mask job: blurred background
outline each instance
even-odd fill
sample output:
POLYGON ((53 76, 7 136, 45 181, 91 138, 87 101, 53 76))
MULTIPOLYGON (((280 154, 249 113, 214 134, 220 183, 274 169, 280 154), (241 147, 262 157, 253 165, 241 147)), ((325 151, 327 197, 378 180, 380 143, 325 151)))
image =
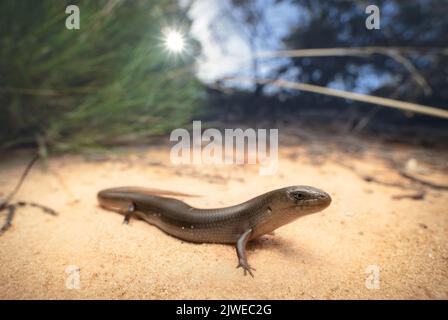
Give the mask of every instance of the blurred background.
POLYGON ((16 201, 34 202, 52 208, 59 216, 50 216, 31 206, 18 206, 15 218, 0 208, 0 224, 10 228, 0 238, 0 299, 110 298, 127 299, 448 299, 448 192, 448 0, 183 0, 0 0, 0 207, 16 201), (234 248, 216 244, 197 245, 176 240, 140 220, 123 227, 121 215, 101 209, 97 202, 98 190, 126 185, 148 187, 198 195, 184 200, 197 208, 229 207, 274 189, 294 185, 310 185, 327 191, 333 199, 329 209, 294 222, 250 245, 250 259, 257 271, 254 279, 246 279, 236 266, 234 248), (170 157, 170 133, 177 128, 191 128, 193 120, 202 120, 202 128, 249 128, 278 129, 278 171, 272 175, 260 175, 259 164, 175 164, 170 157), (66 6, 76 4, 80 11, 80 29, 67 30, 66 6), (81 271, 81 290, 67 289, 67 268, 81 271), (367 29, 368 5, 379 7, 379 29, 367 29), (22 175, 36 149, 44 160, 36 164, 23 182, 22 175), (367 284, 371 270, 381 270, 381 288, 372 288, 367 284))
POLYGON ((446 146, 448 135, 446 113, 448 106, 448 54, 447 40, 448 26, 448 0, 377 1, 347 0, 324 1, 318 0, 208 0, 64 1, 54 0, 32 1, 15 1, 1 0, 0 5, 0 119, 0 149, 38 147, 43 152, 75 151, 119 145, 148 144, 167 134, 174 128, 191 126, 191 120, 203 120, 207 126, 227 127, 245 125, 254 127, 299 128, 315 133, 348 136, 359 136, 421 144, 428 146, 446 146), (326 89, 334 89, 408 102, 440 109, 443 115, 431 115, 327 94, 326 89), (65 9, 71 3, 80 7, 81 24, 79 30, 66 30, 65 25, 65 9), (380 30, 368 30, 364 24, 368 16, 365 11, 371 3, 380 8, 380 30), (318 93, 293 87, 298 83, 322 87, 324 92, 318 93))

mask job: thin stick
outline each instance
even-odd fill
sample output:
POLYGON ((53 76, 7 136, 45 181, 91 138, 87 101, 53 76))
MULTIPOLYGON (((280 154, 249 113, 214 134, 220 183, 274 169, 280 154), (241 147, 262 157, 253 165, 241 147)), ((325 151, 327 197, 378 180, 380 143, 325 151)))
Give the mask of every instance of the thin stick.
POLYGON ((375 54, 391 55, 392 54, 399 53, 403 54, 405 53, 410 54, 422 51, 426 51, 430 53, 439 53, 445 55, 448 53, 448 48, 441 48, 429 47, 425 48, 411 47, 351 47, 349 48, 317 48, 307 49, 287 50, 258 52, 256 56, 261 58, 280 57, 305 57, 328 56, 366 55, 375 54))
POLYGON ((24 206, 30 206, 35 207, 40 209, 46 213, 56 216, 58 214, 54 210, 46 206, 42 205, 32 202, 26 202, 20 201, 15 204, 10 204, 11 200, 18 191, 28 174, 30 170, 39 157, 39 153, 33 157, 29 164, 28 164, 19 181, 15 188, 0 205, 0 212, 6 209, 8 210, 6 221, 0 229, 0 236, 6 232, 12 225, 12 221, 14 217, 16 209, 19 205, 20 207, 24 206))
POLYGON ((32 167, 39 157, 38 153, 37 155, 34 156, 27 166, 20 179, 14 190, 8 195, 4 201, 0 206, 0 210, 2 210, 8 205, 10 201, 18 191, 29 172, 32 167))
POLYGON ((17 203, 17 206, 21 206, 21 207, 25 206, 29 206, 34 207, 40 209, 44 212, 54 216, 56 216, 58 215, 56 211, 49 207, 33 202, 27 202, 21 201, 17 203))
POLYGON ((445 48, 434 48, 430 47, 426 48, 410 47, 353 47, 349 48, 322 48, 308 49, 288 50, 257 52, 257 58, 297 57, 317 57, 340 56, 363 56, 377 54, 388 56, 404 66, 418 85, 422 88, 425 95, 430 95, 432 92, 430 85, 424 77, 412 63, 409 59, 405 58, 402 54, 412 54, 418 52, 438 53, 446 55, 446 51, 445 48))
POLYGON ((398 173, 403 177, 412 181, 431 188, 439 190, 448 190, 448 185, 439 184, 428 181, 414 176, 409 173, 408 173, 403 170, 398 170, 398 173))
POLYGON ((2 227, 0 229, 0 236, 4 233, 11 227, 13 218, 16 210, 16 206, 14 205, 9 205, 6 207, 8 210, 8 214, 6 220, 6 221, 2 227))
POLYGON ((292 82, 283 80, 269 79, 255 79, 248 77, 228 77, 225 79, 229 80, 250 81, 265 84, 270 84, 285 88, 301 90, 325 95, 332 96, 359 101, 380 105, 387 107, 409 111, 441 118, 448 119, 448 111, 446 110, 429 106, 391 99, 341 90, 319 86, 303 83, 292 82))

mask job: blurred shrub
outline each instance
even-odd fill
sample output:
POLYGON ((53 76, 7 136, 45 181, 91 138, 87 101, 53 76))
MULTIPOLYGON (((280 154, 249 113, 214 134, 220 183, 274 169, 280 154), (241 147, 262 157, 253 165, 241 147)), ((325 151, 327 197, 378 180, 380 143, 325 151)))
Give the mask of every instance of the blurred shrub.
MULTIPOLYGON (((181 22, 188 33, 189 24, 176 1, 157 0, 125 1, 120 0, 100 1, 21 0, 17 1, 0 1, 0 149, 38 145, 60 151, 128 143, 144 143, 150 136, 162 134, 173 128, 189 122, 192 113, 199 104, 204 90, 195 78, 192 64, 194 53, 190 52, 187 58, 170 56, 161 45, 161 29, 171 22, 181 22), (78 4, 81 14, 81 30, 67 30, 65 26, 65 9, 68 4, 78 4)), ((193 47, 198 47, 197 43, 189 39, 193 47)))

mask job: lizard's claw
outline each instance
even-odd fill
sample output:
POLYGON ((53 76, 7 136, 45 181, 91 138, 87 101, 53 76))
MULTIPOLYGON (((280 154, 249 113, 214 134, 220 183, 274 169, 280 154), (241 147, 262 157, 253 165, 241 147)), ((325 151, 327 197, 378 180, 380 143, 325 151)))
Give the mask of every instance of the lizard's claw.
POLYGON ((250 266, 247 262, 248 261, 240 260, 239 263, 236 268, 242 267, 244 271, 244 275, 246 275, 247 271, 253 278, 254 276, 251 270, 256 271, 256 269, 250 266))

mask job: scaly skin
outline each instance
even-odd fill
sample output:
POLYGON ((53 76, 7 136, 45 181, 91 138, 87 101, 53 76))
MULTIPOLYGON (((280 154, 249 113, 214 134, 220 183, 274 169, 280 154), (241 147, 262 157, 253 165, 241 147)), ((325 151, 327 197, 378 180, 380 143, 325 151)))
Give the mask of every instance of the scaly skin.
MULTIPOLYGON (((305 215, 318 212, 328 207, 331 202, 331 197, 325 192, 309 186, 293 186, 271 191, 237 205, 223 208, 211 209, 201 209, 192 207, 182 201, 157 195, 164 192, 159 190, 158 192, 148 189, 133 187, 126 187, 107 189, 98 193, 98 201, 103 208, 125 214, 125 222, 128 222, 132 215, 156 226, 168 234, 177 238, 191 242, 228 243, 236 244, 237 253, 239 260, 238 266, 253 275, 246 257, 246 246, 247 242, 270 232, 305 215)), ((164 194, 177 195, 173 191, 164 194)))

